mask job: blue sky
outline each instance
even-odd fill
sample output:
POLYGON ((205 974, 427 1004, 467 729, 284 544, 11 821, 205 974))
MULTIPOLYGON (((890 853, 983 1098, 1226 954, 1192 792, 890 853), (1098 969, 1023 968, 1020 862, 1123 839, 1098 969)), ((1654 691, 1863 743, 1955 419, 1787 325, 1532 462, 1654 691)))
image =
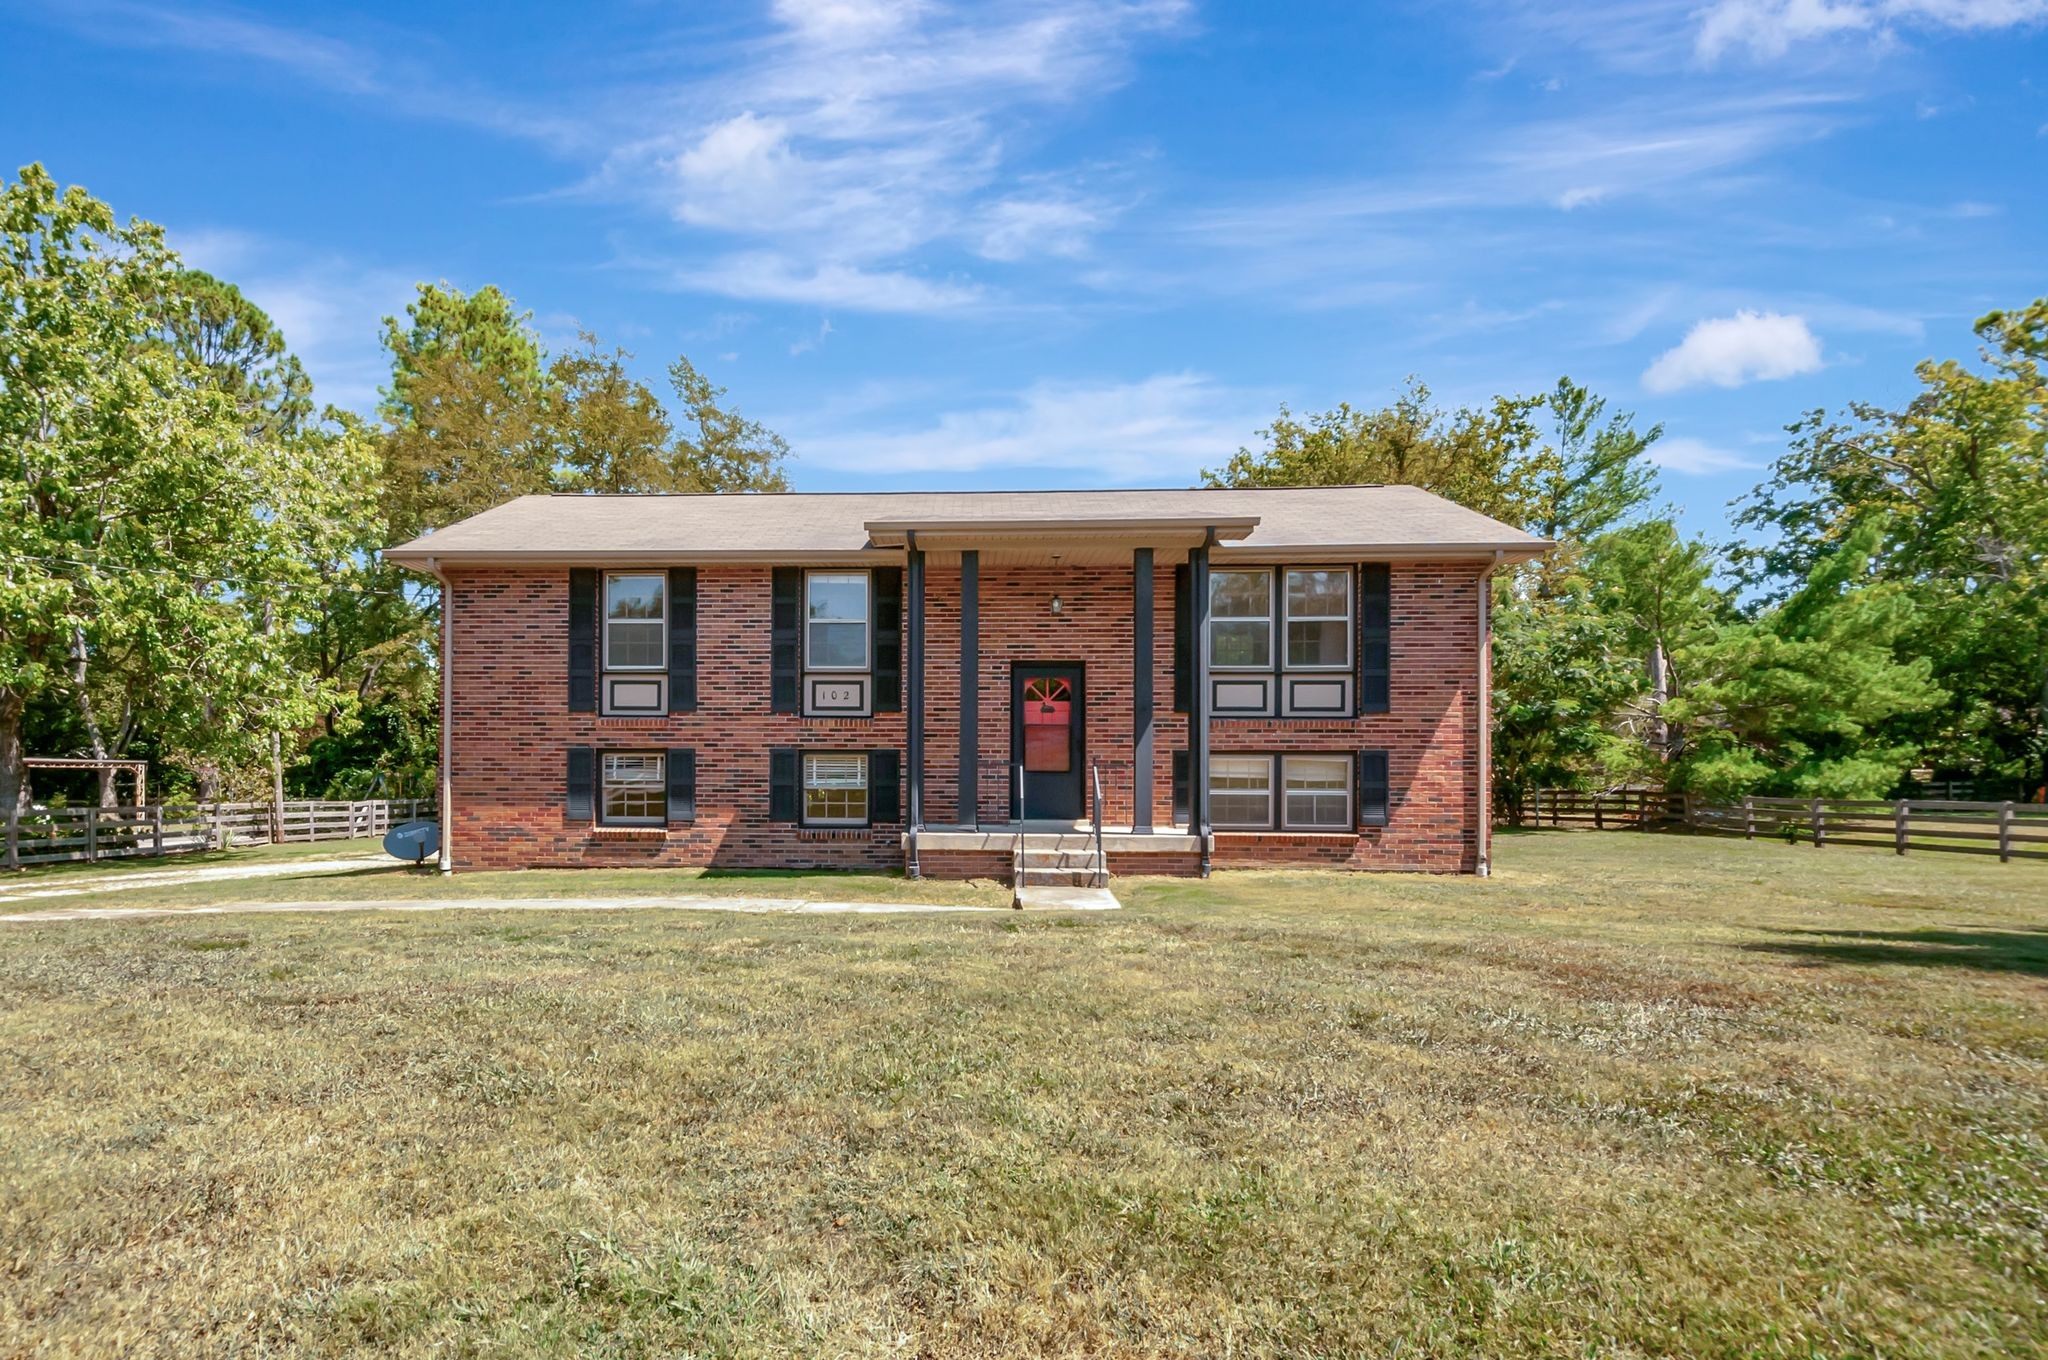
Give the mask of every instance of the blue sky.
POLYGON ((2048 291, 2048 0, 1730 0, 1400 5, 796 0, 726 5, 217 7, 76 0, 43 8, 0 3, 0 150, 165 226, 190 260, 236 282, 273 312, 330 401, 366 407, 379 383, 378 324, 422 280, 505 287, 557 347, 585 328, 633 350, 650 382, 682 351, 793 443, 798 488, 1185 484, 1247 442, 1283 401, 1300 410, 1384 402, 1411 373, 1456 403, 1545 388, 1566 373, 1665 428, 1666 492, 1693 528, 1719 536, 1728 499, 1753 484, 1802 410, 1907 397, 1917 359, 1971 353, 1974 317, 2048 291))

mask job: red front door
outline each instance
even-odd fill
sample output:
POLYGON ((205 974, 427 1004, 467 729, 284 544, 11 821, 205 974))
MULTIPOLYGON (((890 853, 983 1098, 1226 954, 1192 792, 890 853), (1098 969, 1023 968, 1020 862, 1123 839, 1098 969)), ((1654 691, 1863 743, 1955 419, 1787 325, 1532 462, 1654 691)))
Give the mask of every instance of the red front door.
POLYGON ((1083 816, 1083 735, 1082 672, 1078 665, 1033 664, 1018 664, 1013 671, 1013 753, 1023 766, 1024 804, 1021 812, 1024 817, 1073 820, 1083 816))

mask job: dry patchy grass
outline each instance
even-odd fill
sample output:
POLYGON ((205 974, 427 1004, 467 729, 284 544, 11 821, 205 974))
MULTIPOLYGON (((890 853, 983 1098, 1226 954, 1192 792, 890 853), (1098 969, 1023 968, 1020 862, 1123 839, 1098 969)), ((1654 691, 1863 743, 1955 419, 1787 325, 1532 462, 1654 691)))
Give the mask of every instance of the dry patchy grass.
MULTIPOLYGON (((2048 872, 1969 860, 1592 833, 1504 838, 1493 881, 1245 873, 1201 883, 1124 880, 1124 914, 790 919, 679 914, 178 918, 0 928, 0 1353, 535 1355, 1997 1355, 2048 1345, 2048 933, 2048 872)), ((213 886, 215 896, 336 895, 266 880, 213 886)), ((903 882, 870 878, 809 894, 899 896, 903 882)))

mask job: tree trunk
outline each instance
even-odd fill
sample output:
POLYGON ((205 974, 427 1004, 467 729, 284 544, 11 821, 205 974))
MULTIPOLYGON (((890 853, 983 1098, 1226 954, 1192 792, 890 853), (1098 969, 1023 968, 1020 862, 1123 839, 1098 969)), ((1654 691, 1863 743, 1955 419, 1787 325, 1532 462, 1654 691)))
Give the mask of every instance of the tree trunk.
MULTIPOLYGON (((280 733, 273 727, 269 737, 271 768, 271 827, 273 841, 281 841, 283 837, 283 813, 284 791, 280 733)), ((267 640, 275 633, 276 619, 274 601, 265 600, 263 607, 263 633, 267 640)))
POLYGON ((28 803, 29 791, 22 744, 22 721, 25 705, 24 697, 14 689, 0 687, 0 803, 5 809, 5 833, 4 866, 8 869, 19 868, 20 821, 28 803))
POLYGON ((1669 668, 1667 656, 1660 637, 1652 640, 1648 664, 1650 699, 1649 743, 1659 761, 1669 761, 1669 733, 1663 710, 1669 697, 1669 668))
MULTIPOLYGON (((109 752, 88 689, 88 652, 82 627, 73 626, 69 650, 72 666, 72 677, 78 709, 89 738, 93 759, 100 761, 109 760, 109 752)), ((103 768, 96 772, 98 785, 98 807, 111 808, 117 805, 114 771, 103 768)))
POLYGON ((284 792, 281 741, 278 733, 273 731, 269 737, 272 781, 271 794, 271 822, 274 840, 282 840, 284 792))

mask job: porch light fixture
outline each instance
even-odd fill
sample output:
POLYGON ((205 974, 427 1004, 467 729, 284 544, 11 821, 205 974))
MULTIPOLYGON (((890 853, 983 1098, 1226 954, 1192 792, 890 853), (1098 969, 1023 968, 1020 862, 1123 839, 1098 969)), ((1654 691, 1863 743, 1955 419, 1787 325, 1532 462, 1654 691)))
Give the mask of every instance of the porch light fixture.
POLYGON ((1050 605, 1050 610, 1053 615, 1057 616, 1061 614, 1063 610, 1062 600, 1056 592, 1051 598, 1050 605))

